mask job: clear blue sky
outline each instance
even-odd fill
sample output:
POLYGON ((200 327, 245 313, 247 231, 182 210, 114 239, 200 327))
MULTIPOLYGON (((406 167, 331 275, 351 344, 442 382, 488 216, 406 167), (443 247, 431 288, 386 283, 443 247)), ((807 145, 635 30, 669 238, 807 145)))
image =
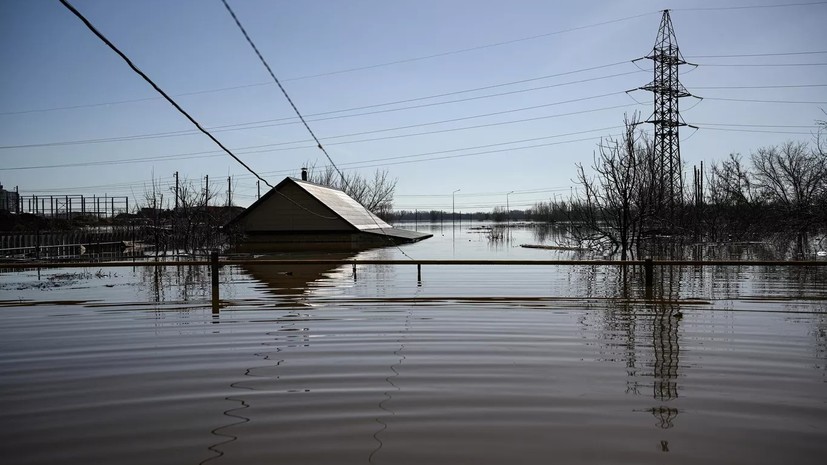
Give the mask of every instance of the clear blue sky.
MULTIPOLYGON (((662 10, 669 7, 682 54, 699 68, 684 67, 683 85, 705 100, 682 99, 683 118, 702 130, 682 129, 682 156, 690 173, 692 165, 791 140, 811 140, 827 95, 827 3, 769 8, 751 7, 795 2, 791 0, 690 1, 633 1, 317 0, 297 1, 229 0, 230 4, 334 160, 342 169, 358 169, 367 177, 378 167, 397 179, 396 209, 450 209, 454 189, 458 211, 486 211, 505 203, 508 191, 511 207, 521 208, 569 192, 577 161, 589 165, 600 138, 617 132, 626 112, 652 113, 647 92, 623 93, 652 81, 651 61, 629 62, 652 51, 662 10), (412 99, 418 100, 357 110, 331 112, 412 99)), ((208 174, 212 190, 226 191, 227 176, 233 177, 234 203, 245 206, 256 199, 256 179, 193 127, 56 0, 7 0, 0 3, 0 183, 24 194, 124 195, 140 199, 153 178, 168 187, 175 171, 198 186, 208 174)), ((296 176, 306 161, 327 164, 237 28, 219 0, 72 0, 73 5, 180 104, 273 185, 288 175, 296 176)))

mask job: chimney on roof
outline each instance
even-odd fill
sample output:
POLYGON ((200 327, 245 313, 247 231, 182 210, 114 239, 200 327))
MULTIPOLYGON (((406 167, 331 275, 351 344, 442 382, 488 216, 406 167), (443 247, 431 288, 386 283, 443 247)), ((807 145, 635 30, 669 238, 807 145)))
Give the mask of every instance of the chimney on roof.
POLYGON ((301 180, 303 181, 307 181, 307 177, 308 177, 307 173, 307 169, 306 167, 302 167, 301 174, 301 180))

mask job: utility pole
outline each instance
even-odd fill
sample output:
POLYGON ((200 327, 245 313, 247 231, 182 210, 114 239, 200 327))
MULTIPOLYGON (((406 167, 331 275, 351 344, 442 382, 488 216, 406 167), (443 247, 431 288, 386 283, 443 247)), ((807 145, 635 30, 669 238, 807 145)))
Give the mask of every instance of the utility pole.
POLYGON ((653 115, 645 122, 654 124, 654 148, 656 164, 653 168, 655 177, 659 184, 655 193, 658 204, 656 208, 665 209, 661 213, 662 218, 673 220, 678 206, 683 202, 683 176, 679 144, 679 126, 697 127, 686 124, 679 112, 679 98, 694 96, 679 81, 679 66, 687 64, 697 66, 686 61, 680 53, 668 8, 663 13, 654 48, 647 56, 633 60, 649 59, 653 61, 654 78, 652 82, 640 89, 654 93, 654 106, 653 115))
POLYGON ((507 204, 506 212, 507 216, 507 224, 510 228, 510 214, 509 195, 515 192, 513 191, 511 191, 506 194, 507 204))
POLYGON ((209 197, 209 177, 207 174, 205 177, 205 199, 204 206, 208 205, 209 197))
POLYGON ((458 189, 452 192, 452 229, 454 228, 455 218, 455 196, 456 192, 458 192, 462 189, 458 189))
POLYGON ((229 175, 227 179, 228 184, 227 197, 227 207, 233 206, 232 205, 232 193, 231 182, 231 178, 229 175))
POLYGON ((177 170, 174 174, 175 180, 175 210, 177 211, 179 207, 179 174, 177 170))
POLYGON ((260 199, 260 180, 258 180, 256 181, 257 187, 257 199, 260 199))

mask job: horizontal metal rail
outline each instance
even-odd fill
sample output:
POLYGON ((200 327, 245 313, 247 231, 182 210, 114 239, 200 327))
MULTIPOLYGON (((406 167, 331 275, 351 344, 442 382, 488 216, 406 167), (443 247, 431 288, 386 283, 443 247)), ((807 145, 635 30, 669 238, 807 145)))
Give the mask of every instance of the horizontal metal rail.
POLYGON ((639 266, 643 268, 644 282, 647 292, 651 293, 654 283, 654 267, 659 266, 747 266, 818 267, 827 266, 827 261, 757 261, 723 260, 690 261, 684 260, 579 260, 390 260, 368 259, 355 260, 309 259, 302 260, 296 259, 231 259, 219 260, 218 253, 214 252, 208 260, 162 261, 120 261, 98 262, 22 262, 0 263, 0 269, 65 268, 141 267, 210 266, 212 312, 218 314, 220 306, 219 268, 228 265, 286 266, 319 265, 336 267, 348 265, 352 265, 355 278, 358 265, 417 265, 417 283, 422 281, 421 269, 423 265, 434 266, 454 265, 475 266, 528 266, 639 266))
MULTIPOLYGON (((328 265, 333 266, 356 265, 407 265, 450 266, 456 265, 471 266, 567 266, 572 265, 581 266, 609 265, 614 266, 644 266, 649 263, 654 266, 771 266, 794 267, 818 267, 827 266, 827 260, 807 260, 803 261, 765 260, 752 261, 734 260, 574 260, 475 260, 471 259, 449 260, 434 259, 416 260, 393 260, 371 259, 348 260, 330 259, 227 259, 218 261, 218 266, 233 265, 328 265)), ((211 260, 183 260, 145 261, 138 260, 134 261, 68 262, 27 261, 23 262, 0 262, 0 269, 69 268, 137 267, 209 266, 215 263, 211 260)))

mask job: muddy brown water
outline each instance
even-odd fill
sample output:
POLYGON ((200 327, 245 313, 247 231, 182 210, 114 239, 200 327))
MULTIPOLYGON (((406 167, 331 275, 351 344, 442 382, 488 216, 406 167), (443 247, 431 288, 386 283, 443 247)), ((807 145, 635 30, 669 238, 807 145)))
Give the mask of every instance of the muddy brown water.
MULTIPOLYGON (((425 267, 418 282, 415 267, 377 266, 326 268, 278 269, 231 267, 221 271, 221 311, 210 310, 208 270, 184 266, 158 269, 130 268, 10 272, 0 274, 0 457, 7 464, 115 463, 314 464, 695 463, 823 463, 827 450, 827 269, 733 268, 671 268, 662 270, 652 296, 641 289, 639 276, 604 267, 425 267)), ((361 252, 366 258, 482 258, 572 258, 571 252, 530 251, 463 232, 458 237, 436 235, 433 243, 361 252)))

